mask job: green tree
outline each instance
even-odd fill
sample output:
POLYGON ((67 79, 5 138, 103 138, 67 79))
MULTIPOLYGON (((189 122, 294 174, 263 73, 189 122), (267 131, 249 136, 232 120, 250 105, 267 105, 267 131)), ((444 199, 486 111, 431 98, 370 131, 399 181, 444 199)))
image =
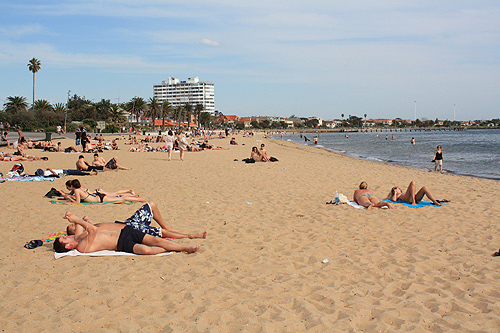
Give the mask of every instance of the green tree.
POLYGON ((140 121, 141 116, 143 116, 147 109, 147 104, 145 100, 141 97, 137 97, 132 98, 129 102, 125 104, 125 110, 136 117, 137 123, 141 122, 140 121))
POLYGON ((182 127, 181 126, 181 123, 184 116, 184 110, 183 106, 179 105, 178 106, 174 108, 174 121, 175 119, 178 123, 178 128, 182 127))
POLYGON ((199 103, 195 106, 195 110, 194 110, 196 117, 198 127, 200 127, 200 118, 201 114, 205 109, 203 105, 199 103))
POLYGON ((27 65, 29 69, 33 74, 33 106, 35 102, 35 75, 41 68, 41 63, 38 59, 32 58, 27 65))
POLYGON ((148 105, 147 113, 148 117, 151 117, 153 121, 153 130, 155 127, 155 123, 156 119, 160 117, 161 113, 161 105, 159 104, 157 99, 153 97, 154 98, 149 98, 148 105))
POLYGON ((101 101, 96 103, 94 103, 94 106, 95 114, 89 115, 92 119, 99 120, 103 120, 108 119, 111 113, 111 110, 112 104, 110 100, 101 99, 101 101))
POLYGON ((188 103, 186 103, 184 107, 185 112, 186 120, 188 124, 188 127, 190 127, 191 120, 193 112, 193 108, 192 104, 188 103))
POLYGON ((200 118, 199 120, 202 125, 203 123, 203 125, 205 129, 209 129, 212 118, 211 114, 208 112, 203 112, 200 114, 200 118))
POLYGON ((165 128, 165 118, 169 117, 173 117, 172 116, 173 109, 171 103, 166 100, 161 104, 161 109, 162 125, 162 129, 164 132, 165 128))
POLYGON ((4 103, 4 111, 12 115, 17 113, 21 111, 27 111, 28 105, 26 97, 18 96, 11 96, 7 97, 7 102, 4 103))
POLYGON ((315 128, 319 126, 319 120, 315 118, 311 119, 308 119, 305 124, 307 128, 308 127, 315 128))
POLYGON ((120 124, 120 125, 124 123, 126 119, 125 114, 124 116, 123 110, 120 106, 116 104, 112 104, 111 106, 110 113, 108 119, 116 124, 120 124))
POLYGON ((254 121, 251 121, 251 126, 255 129, 259 129, 262 127, 258 124, 260 123, 256 120, 252 120, 254 121))
POLYGON ((91 101, 85 99, 85 97, 82 98, 75 94, 75 95, 70 98, 67 103, 68 112, 70 119, 77 121, 81 121, 85 118, 87 114, 87 110, 92 103, 91 101))
POLYGON ((36 100, 33 106, 33 109, 36 121, 38 126, 45 127, 51 126, 55 124, 57 120, 55 116, 54 108, 51 103, 45 100, 36 100))

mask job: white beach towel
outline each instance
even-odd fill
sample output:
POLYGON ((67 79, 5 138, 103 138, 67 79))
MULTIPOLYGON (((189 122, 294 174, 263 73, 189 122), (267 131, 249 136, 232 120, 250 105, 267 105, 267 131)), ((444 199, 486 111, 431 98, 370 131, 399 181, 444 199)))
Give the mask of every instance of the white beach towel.
MULTIPOLYGON (((78 256, 82 255, 87 256, 118 256, 129 255, 136 256, 136 254, 131 253, 114 251, 106 250, 98 251, 90 253, 81 253, 75 249, 70 251, 63 253, 54 252, 55 259, 58 259, 67 256, 78 256)), ((162 256, 171 254, 174 252, 165 252, 163 253, 157 254, 154 256, 162 256)))
POLYGON ((366 209, 366 207, 360 205, 354 201, 348 201, 347 204, 348 204, 355 208, 362 209, 366 209))

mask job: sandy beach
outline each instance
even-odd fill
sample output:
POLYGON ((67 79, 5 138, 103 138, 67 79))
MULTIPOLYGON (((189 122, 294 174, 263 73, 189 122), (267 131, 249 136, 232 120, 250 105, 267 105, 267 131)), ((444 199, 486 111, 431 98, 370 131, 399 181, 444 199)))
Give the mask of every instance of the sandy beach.
MULTIPOLYGON (((130 153, 124 140, 119 141, 121 151, 105 151, 101 155, 107 160, 116 155, 121 164, 133 169, 78 178, 89 189, 101 188, 107 190, 132 189, 150 201, 156 202, 169 226, 187 232, 209 231, 207 240, 183 239, 178 243, 202 246, 196 254, 176 253, 166 256, 67 257, 55 260, 51 242, 31 251, 22 247, 28 240, 46 238, 51 233, 65 230, 67 223, 62 217, 68 210, 79 216, 87 215, 97 222, 112 222, 128 218, 142 204, 54 205, 42 196, 53 187, 63 190, 67 177, 50 182, 2 182, 0 265, 1 289, 0 325, 4 331, 46 331, 58 329, 69 331, 211 332, 440 331, 473 331, 498 332, 500 325, 500 257, 491 257, 500 247, 499 206, 494 198, 498 181, 430 172, 354 159, 317 148, 295 145, 289 142, 264 138, 258 134, 253 137, 235 136, 240 145, 230 147, 228 139, 213 139, 210 143, 230 149, 187 153, 183 163, 176 152, 168 162, 166 153, 130 153), (337 191, 352 199, 353 192, 364 179, 369 185, 369 189, 380 198, 385 198, 392 186, 406 187, 414 179, 418 187, 426 185, 438 198, 452 201, 442 207, 410 208, 396 204, 394 209, 356 209, 347 205, 327 205, 337 191), (276 156, 280 162, 247 164, 240 161, 250 156, 251 147, 265 142, 269 156, 276 156)), ((23 162, 26 172, 32 173, 39 168, 73 168, 79 154, 47 153, 35 150, 35 156, 49 156, 49 161, 23 162)), ((0 170, 6 175, 14 162, 0 162, 0 170)), ((74 140, 62 140, 64 148, 74 144, 74 140)), ((85 154, 87 160, 92 161, 92 154, 85 154)))

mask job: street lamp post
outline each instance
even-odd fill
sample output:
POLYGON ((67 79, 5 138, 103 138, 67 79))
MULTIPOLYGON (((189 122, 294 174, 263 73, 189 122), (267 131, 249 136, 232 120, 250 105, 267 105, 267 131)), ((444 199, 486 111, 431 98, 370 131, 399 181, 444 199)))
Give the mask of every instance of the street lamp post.
POLYGON ((415 105, 414 118, 415 122, 417 119, 417 115, 416 117, 417 109, 417 103, 418 102, 414 101, 415 105))
POLYGON ((65 117, 64 128, 64 132, 67 133, 67 117, 68 105, 70 97, 70 94, 71 92, 72 91, 68 90, 68 102, 65 109, 65 117))

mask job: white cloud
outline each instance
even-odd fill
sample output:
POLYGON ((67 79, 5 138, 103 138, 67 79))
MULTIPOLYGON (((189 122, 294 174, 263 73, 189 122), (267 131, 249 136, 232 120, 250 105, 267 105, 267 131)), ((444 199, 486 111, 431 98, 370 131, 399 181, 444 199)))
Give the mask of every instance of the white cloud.
POLYGON ((221 45, 218 42, 207 39, 202 39, 202 40, 195 42, 198 44, 207 45, 217 47, 221 45))

